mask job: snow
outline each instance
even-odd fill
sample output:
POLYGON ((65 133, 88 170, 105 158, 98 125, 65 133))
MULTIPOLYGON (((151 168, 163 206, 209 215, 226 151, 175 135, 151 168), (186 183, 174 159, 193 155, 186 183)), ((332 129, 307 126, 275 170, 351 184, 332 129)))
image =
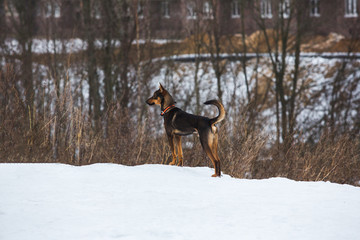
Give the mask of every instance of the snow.
MULTIPOLYGON (((58 53, 74 53, 86 50, 87 46, 87 42, 79 38, 65 39, 48 39, 36 38, 32 40, 32 52, 36 54, 53 53, 57 52, 58 53)), ((5 50, 8 50, 10 54, 20 54, 22 49, 19 43, 16 39, 6 39, 5 44, 5 50)), ((139 39, 139 44, 144 44, 148 42, 154 43, 160 45, 171 43, 177 43, 181 42, 180 40, 166 39, 153 39, 147 40, 143 39, 139 39)), ((99 49, 102 47, 105 41, 96 38, 95 42, 95 46, 99 49)), ((116 40, 112 40, 112 44, 116 47, 120 47, 120 41, 116 40)), ((136 38, 133 42, 133 45, 137 43, 136 38)), ((3 51, 0 47, 0 52, 3 51)))
MULTIPOLYGON (((360 58, 360 53, 356 52, 346 53, 348 52, 323 52, 319 53, 315 52, 303 52, 299 54, 303 58, 322 58, 329 59, 327 58, 333 59, 333 58, 337 59, 352 58, 360 58)), ((167 57, 161 57, 153 60, 156 61, 172 60, 179 61, 188 62, 193 61, 196 57, 201 59, 202 60, 209 60, 212 54, 206 53, 202 54, 198 54, 200 55, 192 54, 183 54, 175 55, 167 57)), ((245 55, 241 53, 223 53, 219 54, 220 59, 239 59, 245 55)), ((269 57, 269 53, 246 53, 246 57, 248 58, 265 57, 269 57)), ((294 54, 288 54, 289 57, 294 57, 294 54)), ((281 55, 280 53, 279 58, 281 55)))
POLYGON ((225 175, 221 178, 210 178, 213 170, 205 167, 197 168, 156 165, 145 165, 133 167, 111 164, 98 164, 80 167, 58 164, 0 164, 0 239, 8 240, 23 239, 87 239, 228 239, 302 239, 360 239, 360 188, 326 182, 297 182, 283 178, 276 178, 264 180, 255 180, 235 179, 225 175))

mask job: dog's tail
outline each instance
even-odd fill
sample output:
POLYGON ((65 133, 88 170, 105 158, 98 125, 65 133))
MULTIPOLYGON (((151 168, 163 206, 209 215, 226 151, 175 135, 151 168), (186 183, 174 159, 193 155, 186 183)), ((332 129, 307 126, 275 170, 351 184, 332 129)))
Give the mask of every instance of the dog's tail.
POLYGON ((211 104, 216 106, 217 107, 219 111, 219 115, 217 117, 210 119, 210 124, 213 125, 222 121, 223 119, 224 121, 225 115, 225 110, 222 104, 217 100, 210 100, 206 102, 203 104, 209 105, 211 104))

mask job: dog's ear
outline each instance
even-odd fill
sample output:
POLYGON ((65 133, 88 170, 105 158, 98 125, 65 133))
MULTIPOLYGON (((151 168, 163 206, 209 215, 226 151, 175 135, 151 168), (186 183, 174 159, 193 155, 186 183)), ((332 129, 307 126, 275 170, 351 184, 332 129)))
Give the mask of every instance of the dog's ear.
POLYGON ((162 87, 161 83, 159 83, 159 88, 161 93, 163 93, 165 90, 163 86, 162 87))

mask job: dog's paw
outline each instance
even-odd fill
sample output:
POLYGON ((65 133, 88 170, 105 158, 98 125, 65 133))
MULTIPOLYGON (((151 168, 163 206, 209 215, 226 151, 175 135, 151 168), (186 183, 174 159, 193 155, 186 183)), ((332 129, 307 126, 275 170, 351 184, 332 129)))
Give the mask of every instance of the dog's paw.
POLYGON ((221 175, 215 174, 214 174, 210 177, 221 177, 221 175))

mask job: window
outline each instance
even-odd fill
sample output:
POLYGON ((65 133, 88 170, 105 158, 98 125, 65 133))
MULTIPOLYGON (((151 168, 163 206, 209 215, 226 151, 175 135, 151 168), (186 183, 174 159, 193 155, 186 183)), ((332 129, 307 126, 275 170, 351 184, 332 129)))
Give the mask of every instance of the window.
POLYGON ((45 7, 45 17, 49 18, 50 17, 59 18, 61 15, 61 9, 59 3, 55 2, 48 2, 45 7))
POLYGON ((282 16, 284 19, 289 18, 290 14, 290 0, 281 0, 280 2, 279 9, 280 17, 282 16))
POLYGON ((320 3, 319 5, 320 0, 310 0, 310 16, 315 17, 320 17, 320 7, 319 9, 320 3))
POLYGON ((356 17, 358 16, 357 11, 357 0, 345 0, 345 17, 356 17))
POLYGON ((169 1, 167 0, 165 0, 161 2, 161 6, 162 16, 164 18, 170 18, 169 9, 169 1))
POLYGON ((99 2, 95 2, 93 8, 92 13, 91 13, 93 18, 97 19, 101 19, 102 15, 101 14, 101 9, 99 4, 100 4, 99 2))
POLYGON ((212 6, 210 2, 206 1, 207 2, 204 2, 203 8, 203 12, 204 18, 211 18, 213 17, 212 12, 212 6))
POLYGON ((272 18, 271 1, 272 0, 260 0, 260 10, 261 18, 272 18))
POLYGON ((239 18, 240 16, 240 5, 239 0, 233 0, 231 4, 231 17, 234 18, 239 18))
POLYGON ((193 2, 191 2, 187 4, 187 18, 190 19, 196 19, 197 15, 195 9, 195 3, 193 2))
POLYGON ((138 18, 142 19, 143 17, 144 19, 144 14, 143 3, 140 1, 138 1, 137 12, 138 18))
POLYGON ((141 19, 144 18, 144 2, 140 0, 138 1, 137 14, 138 16, 137 17, 141 19))

